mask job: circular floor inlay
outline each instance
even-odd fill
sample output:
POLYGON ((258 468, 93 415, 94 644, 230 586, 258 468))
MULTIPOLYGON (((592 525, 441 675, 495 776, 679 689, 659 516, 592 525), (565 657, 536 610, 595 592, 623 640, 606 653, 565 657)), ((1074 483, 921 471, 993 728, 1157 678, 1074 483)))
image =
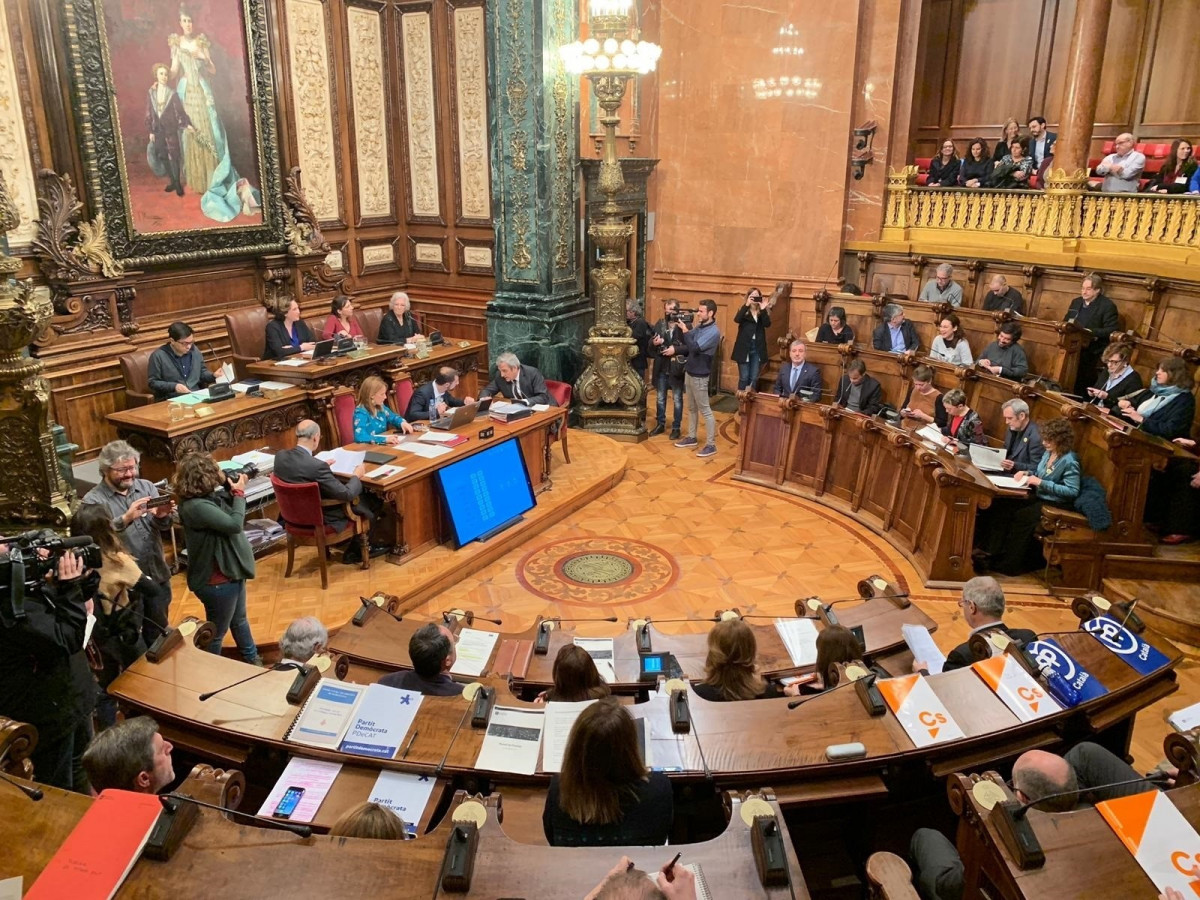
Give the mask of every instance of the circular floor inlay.
POLYGON ((660 548, 640 541, 611 537, 569 539, 548 544, 530 551, 518 563, 516 572, 519 582, 530 591, 549 600, 594 604, 602 604, 638 601, 657 595, 673 585, 678 578, 679 570, 672 556, 660 548))

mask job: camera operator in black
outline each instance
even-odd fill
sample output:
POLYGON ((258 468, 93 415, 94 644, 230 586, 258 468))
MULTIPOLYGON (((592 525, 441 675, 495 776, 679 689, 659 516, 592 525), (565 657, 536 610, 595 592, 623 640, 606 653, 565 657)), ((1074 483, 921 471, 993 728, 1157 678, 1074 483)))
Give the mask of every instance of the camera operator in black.
MULTIPOLYGON (((27 587, 21 609, 14 609, 10 583, 0 584, 0 715, 36 726, 39 738, 31 759, 38 782, 87 794, 88 783, 80 762, 92 734, 91 718, 96 698, 96 685, 83 650, 87 618, 91 613, 98 576, 85 570, 82 560, 71 550, 65 551, 45 580, 27 587)), ((7 579, 11 570, 8 544, 0 544, 0 572, 7 579)))
POLYGON ((653 381, 656 394, 656 426, 650 433, 650 437, 660 435, 665 431, 666 415, 666 399, 668 391, 673 395, 673 422, 669 440, 679 440, 683 416, 684 371, 687 357, 682 330, 678 327, 679 315, 679 302, 674 299, 667 299, 664 303, 664 316, 654 324, 650 341, 650 352, 655 359, 653 381))

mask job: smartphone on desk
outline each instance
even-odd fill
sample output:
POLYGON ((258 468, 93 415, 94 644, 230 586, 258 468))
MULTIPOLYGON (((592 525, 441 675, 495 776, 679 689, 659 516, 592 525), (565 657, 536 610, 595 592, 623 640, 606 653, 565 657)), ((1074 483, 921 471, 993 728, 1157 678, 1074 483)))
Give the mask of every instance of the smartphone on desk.
POLYGON ((305 789, 301 787, 291 786, 285 792, 272 814, 275 817, 286 819, 290 818, 294 813, 299 803, 305 792, 305 789))
POLYGON ((778 683, 782 686, 786 687, 795 684, 807 684, 815 681, 817 673, 813 672, 802 675, 792 676, 788 676, 777 679, 778 683))

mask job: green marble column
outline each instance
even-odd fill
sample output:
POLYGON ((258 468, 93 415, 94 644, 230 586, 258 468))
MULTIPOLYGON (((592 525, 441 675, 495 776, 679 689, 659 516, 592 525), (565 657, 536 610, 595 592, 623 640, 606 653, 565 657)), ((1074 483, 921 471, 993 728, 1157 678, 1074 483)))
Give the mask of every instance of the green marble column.
POLYGON ((487 309, 489 353, 493 361, 501 352, 514 351, 523 362, 537 366, 547 378, 573 383, 584 367, 581 347, 595 316, 591 301, 583 294, 578 245, 578 82, 560 64, 558 47, 577 38, 579 6, 571 0, 499 0, 487 3, 489 46, 493 208, 496 228, 495 258, 496 292, 487 309))

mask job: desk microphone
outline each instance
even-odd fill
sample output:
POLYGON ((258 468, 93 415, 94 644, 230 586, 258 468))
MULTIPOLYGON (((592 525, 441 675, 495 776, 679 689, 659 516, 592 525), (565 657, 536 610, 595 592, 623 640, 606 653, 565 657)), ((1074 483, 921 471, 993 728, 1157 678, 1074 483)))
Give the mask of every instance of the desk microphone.
POLYGON ((483 617, 473 613, 467 613, 457 610, 443 610, 440 614, 447 623, 451 617, 456 618, 461 617, 468 620, 468 625, 474 620, 486 622, 499 626, 502 625, 502 620, 498 618, 495 619, 483 617))
POLYGON ((210 692, 201 693, 198 698, 201 702, 207 701, 214 696, 227 690, 275 671, 290 670, 301 670, 305 667, 301 664, 293 662, 281 662, 256 673, 248 677, 210 692))
POLYGON ((1050 800, 1077 795, 1082 795, 1112 788, 1149 783, 1157 786, 1168 783, 1170 776, 1163 772, 1158 772, 1144 777, 1091 787, 1080 786, 1077 790, 1052 793, 1030 802, 1019 804, 1014 800, 998 804, 1012 807, 1011 815, 1014 820, 1024 819, 1029 809, 1050 800))
POLYGON ((549 623, 554 622, 560 625, 564 622, 576 623, 581 622, 608 622, 615 623, 620 620, 615 616, 598 618, 576 618, 564 619, 560 617, 552 617, 541 621, 538 626, 534 649, 534 653, 538 655, 546 655, 548 651, 549 635, 550 630, 549 623))
POLYGON ((278 819, 261 816, 237 810, 225 808, 217 805, 198 800, 189 796, 173 792, 159 796, 160 803, 168 813, 174 813, 178 808, 179 802, 184 802, 225 814, 241 818, 248 821, 266 824, 276 828, 289 831, 303 838, 309 838, 312 834, 312 829, 309 825, 293 823, 278 819))
MULTIPOLYGON (((30 799, 34 801, 40 801, 44 795, 43 791, 38 787, 24 785, 10 778, 2 772, 0 772, 0 779, 18 789, 30 799)), ((8 747, 0 757, 0 765, 2 765, 12 747, 8 747)))

